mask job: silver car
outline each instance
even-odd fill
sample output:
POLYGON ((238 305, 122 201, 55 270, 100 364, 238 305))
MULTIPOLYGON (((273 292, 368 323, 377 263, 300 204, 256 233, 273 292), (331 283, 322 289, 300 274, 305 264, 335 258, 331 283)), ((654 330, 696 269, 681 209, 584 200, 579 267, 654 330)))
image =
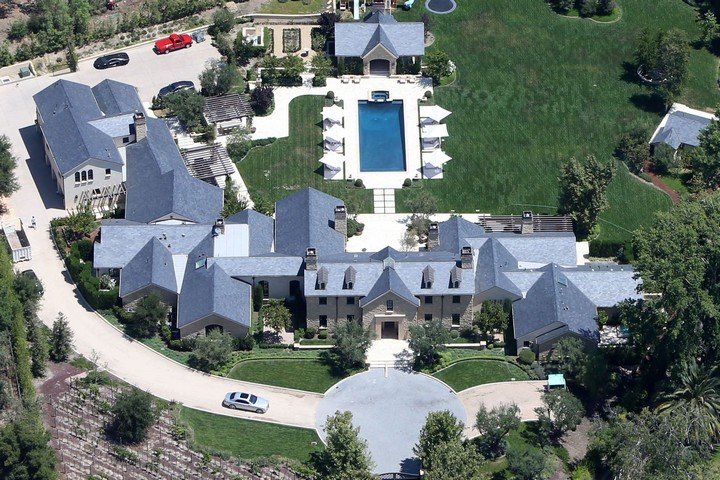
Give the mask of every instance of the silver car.
POLYGON ((225 397, 222 403, 224 407, 250 411, 258 413, 266 413, 269 408, 269 402, 265 399, 252 394, 241 392, 229 392, 225 397))

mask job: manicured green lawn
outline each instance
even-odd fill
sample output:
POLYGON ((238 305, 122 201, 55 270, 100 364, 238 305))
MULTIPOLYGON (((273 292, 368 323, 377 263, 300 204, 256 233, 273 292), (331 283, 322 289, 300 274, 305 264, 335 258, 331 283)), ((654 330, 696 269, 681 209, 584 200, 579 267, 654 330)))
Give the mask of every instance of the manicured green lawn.
POLYGON ((292 100, 290 104, 290 137, 279 139, 269 146, 254 149, 249 152, 245 159, 237 163, 238 169, 248 187, 252 199, 259 195, 268 200, 274 202, 302 188, 310 186, 328 193, 349 202, 352 208, 365 212, 372 211, 372 191, 365 189, 347 188, 344 181, 324 181, 322 166, 319 160, 322 156, 322 146, 321 111, 324 105, 324 96, 303 96, 292 100))
POLYGON ((301 0, 289 0, 283 3, 277 0, 272 0, 261 8, 261 13, 286 14, 305 14, 321 12, 324 10, 325 4, 325 0, 311 0, 307 1, 301 0))
POLYGON ((521 368, 508 362, 492 360, 477 359, 473 360, 468 360, 459 362, 434 374, 435 377, 446 383, 456 391, 461 391, 471 387, 488 383, 510 381, 512 377, 518 380, 528 380, 527 374, 521 368))
MULTIPOLYGON (((530 208, 538 212, 554 212, 557 204, 557 177, 561 163, 572 156, 584 158, 588 153, 610 162, 620 134, 637 125, 654 128, 661 119, 661 112, 648 104, 650 90, 637 83, 631 71, 637 36, 645 26, 664 30, 675 27, 685 30, 691 40, 698 38, 695 10, 679 0, 624 0, 622 20, 610 25, 564 18, 554 13, 545 2, 533 0, 484 0, 466 2, 450 15, 437 15, 426 12, 423 1, 408 12, 397 10, 396 17, 401 20, 418 20, 421 14, 428 13, 436 40, 431 49, 445 50, 458 67, 458 79, 452 86, 436 88, 434 102, 454 113, 446 119, 450 136, 444 143, 446 152, 454 159, 445 166, 444 180, 425 181, 423 185, 440 199, 440 211, 479 211, 493 213, 516 213, 530 208)), ((670 207, 670 200, 663 193, 635 181, 626 170, 618 169, 617 177, 609 189, 610 209, 602 215, 601 240, 628 239, 632 230, 651 221, 653 212, 670 207)), ((707 51, 692 49, 689 76, 681 101, 697 108, 714 107, 720 100, 716 83, 717 59, 707 51)), ((402 209, 410 190, 397 191, 396 206, 402 209)))
POLYGON ((265 360, 251 360, 240 362, 231 369, 227 377, 257 383, 322 393, 343 378, 333 375, 330 367, 317 360, 267 359, 265 360))
POLYGON ((181 411, 181 418, 189 424, 193 431, 195 444, 217 451, 226 452, 243 459, 250 459, 276 455, 302 462, 309 460, 311 452, 322 449, 322 443, 314 430, 286 426, 207 413, 183 407, 181 411), (317 446, 313 446, 310 442, 317 442, 317 446))

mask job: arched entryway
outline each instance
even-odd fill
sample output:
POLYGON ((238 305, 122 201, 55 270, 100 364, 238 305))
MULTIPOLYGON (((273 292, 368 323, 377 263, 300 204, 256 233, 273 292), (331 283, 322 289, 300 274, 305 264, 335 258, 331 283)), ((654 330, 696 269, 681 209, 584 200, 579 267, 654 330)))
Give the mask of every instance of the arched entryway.
POLYGON ((381 75, 386 76, 390 75, 390 61, 385 59, 376 59, 370 61, 370 75, 381 75))

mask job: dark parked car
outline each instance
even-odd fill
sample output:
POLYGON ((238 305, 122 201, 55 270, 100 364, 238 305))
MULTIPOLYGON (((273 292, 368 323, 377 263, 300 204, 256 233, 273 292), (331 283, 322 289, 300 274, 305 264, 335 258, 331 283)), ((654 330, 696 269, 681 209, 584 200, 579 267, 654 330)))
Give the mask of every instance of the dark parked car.
POLYGON ((37 287, 38 291, 41 295, 44 293, 44 289, 41 282, 34 271, 32 269, 28 269, 21 272, 22 275, 27 277, 33 281, 34 281, 37 287))
POLYGON ((127 65, 129 62, 129 57, 127 53, 123 52, 116 53, 105 55, 97 58, 94 63, 94 67, 97 69, 102 69, 114 67, 127 65))
POLYGON ((177 81, 179 82, 174 82, 162 88, 158 93, 158 97, 163 98, 169 95, 180 91, 187 90, 194 90, 196 85, 191 81, 177 81))

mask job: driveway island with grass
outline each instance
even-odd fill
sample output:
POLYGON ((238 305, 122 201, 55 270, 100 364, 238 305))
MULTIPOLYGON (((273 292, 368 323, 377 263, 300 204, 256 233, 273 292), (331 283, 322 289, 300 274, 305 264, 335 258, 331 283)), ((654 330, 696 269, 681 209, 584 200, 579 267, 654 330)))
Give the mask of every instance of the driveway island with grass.
POLYGON ((446 383, 457 392, 461 391, 474 386, 490 383, 502 382, 520 380, 528 380, 528 375, 520 367, 513 363, 505 360, 497 359, 470 359, 457 362, 435 373, 433 376, 446 383))

